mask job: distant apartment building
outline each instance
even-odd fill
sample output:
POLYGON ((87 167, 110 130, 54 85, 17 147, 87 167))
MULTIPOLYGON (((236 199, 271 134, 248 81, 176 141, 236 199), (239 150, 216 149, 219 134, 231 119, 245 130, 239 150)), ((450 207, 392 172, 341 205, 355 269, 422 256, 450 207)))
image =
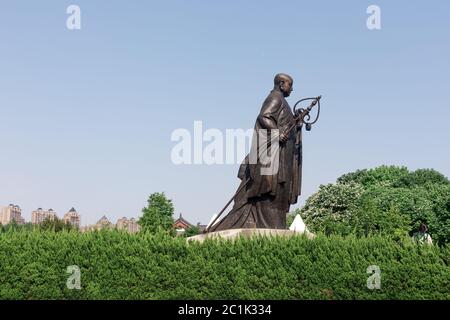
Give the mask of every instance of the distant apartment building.
POLYGON ((106 216, 104 216, 99 220, 98 220, 94 227, 95 230, 100 230, 104 228, 112 228, 113 226, 113 225, 106 216))
POLYGON ((49 209, 46 211, 41 208, 35 209, 37 210, 32 211, 31 219, 31 223, 35 224, 39 224, 43 222, 47 219, 52 220, 56 220, 57 218, 56 212, 51 209, 49 209))
POLYGON ((80 227, 80 222, 81 218, 80 216, 74 208, 73 207, 64 215, 63 220, 65 223, 69 224, 78 228, 80 227))
POLYGON ((115 227, 119 230, 124 230, 130 233, 136 233, 140 231, 140 227, 135 218, 131 218, 129 219, 125 217, 119 219, 115 225, 104 215, 100 220, 98 220, 96 224, 92 225, 83 226, 78 229, 82 232, 96 231, 101 230, 106 228, 111 229, 115 227))
POLYGON ((23 224, 25 223, 24 219, 21 215, 21 208, 17 205, 11 204, 8 206, 0 209, 0 222, 3 226, 4 225, 8 224, 14 221, 18 224, 23 224))
POLYGON ((135 233, 139 231, 140 229, 140 227, 136 220, 134 218, 128 219, 125 217, 122 218, 117 220, 116 227, 119 230, 124 230, 130 233, 135 233))
POLYGON ((98 231, 105 228, 112 228, 113 226, 113 225, 106 216, 104 216, 99 220, 98 220, 96 224, 92 225, 83 226, 78 229, 82 232, 98 231))

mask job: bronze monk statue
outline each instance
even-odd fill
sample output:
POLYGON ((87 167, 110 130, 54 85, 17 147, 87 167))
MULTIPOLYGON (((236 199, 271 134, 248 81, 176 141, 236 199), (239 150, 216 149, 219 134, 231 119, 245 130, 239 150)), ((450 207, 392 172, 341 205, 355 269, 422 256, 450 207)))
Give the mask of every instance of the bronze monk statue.
POLYGON ((264 152, 264 147, 267 143, 266 150, 278 152, 278 166, 269 174, 263 173, 261 169, 266 165, 258 161, 251 162, 248 155, 240 167, 238 176, 242 181, 234 197, 234 206, 228 215, 218 222, 209 226, 206 232, 218 231, 227 229, 246 228, 263 228, 286 229, 286 217, 291 204, 295 204, 301 192, 302 143, 301 130, 302 122, 297 122, 294 114, 285 98, 291 94, 293 86, 293 80, 289 75, 280 73, 274 77, 274 87, 265 100, 256 121, 251 150, 250 154, 264 152), (255 142, 260 131, 268 132, 269 137, 264 145, 255 142), (270 148, 273 144, 277 144, 277 148, 270 148))

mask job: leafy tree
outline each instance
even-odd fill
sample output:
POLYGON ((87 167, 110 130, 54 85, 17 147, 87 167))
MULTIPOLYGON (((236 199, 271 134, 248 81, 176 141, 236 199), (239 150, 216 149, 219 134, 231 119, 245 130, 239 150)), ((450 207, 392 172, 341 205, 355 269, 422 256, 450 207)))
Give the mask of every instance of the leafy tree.
POLYGON ((184 232, 184 236, 186 237, 189 237, 194 236, 200 234, 200 228, 197 226, 193 226, 189 228, 184 232))
POLYGON ((360 184, 351 181, 344 183, 321 185, 318 192, 309 197, 306 201, 305 205, 300 211, 306 225, 314 232, 323 232, 326 234, 338 233, 339 234, 347 234, 351 232, 350 223, 354 210, 357 206, 360 199, 364 191, 364 187, 360 184))
POLYGON ((0 224, 0 232, 16 231, 21 230, 27 230, 29 231, 34 229, 35 227, 32 223, 18 224, 17 223, 14 219, 11 223, 7 224, 4 225, 0 224))
POLYGON ((142 215, 138 222, 142 229, 142 231, 149 231, 154 233, 162 231, 173 232, 173 225, 174 221, 173 219, 174 207, 171 200, 166 198, 165 193, 154 193, 149 196, 148 201, 148 206, 142 209, 142 215))
POLYGON ((382 166, 377 168, 360 170, 351 173, 345 174, 337 179, 337 183, 320 186, 319 191, 308 198, 301 212, 306 224, 310 227, 313 232, 322 232, 326 234, 337 234, 346 235, 351 233, 361 236, 366 236, 376 234, 382 234, 401 238, 408 234, 411 235, 418 230, 421 223, 425 223, 429 228, 429 232, 437 244, 442 244, 450 242, 450 181, 440 173, 431 169, 420 169, 409 173, 406 167, 382 166))
POLYGON ((46 218, 38 227, 42 230, 50 230, 55 232, 59 232, 65 230, 71 230, 75 228, 71 225, 72 224, 67 223, 60 219, 56 217, 52 219, 48 218, 46 218))
POLYGON ((19 227, 19 226, 15 220, 13 220, 9 223, 4 225, 1 225, 1 231, 3 232, 14 231, 18 229, 19 227))
POLYGON ((407 175, 400 178, 395 182, 394 187, 408 187, 410 188, 414 186, 423 186, 427 184, 431 184, 448 185, 450 181, 442 174, 433 169, 419 169, 407 175))
POLYGON ((394 184, 400 179, 410 176, 407 167, 387 166, 384 165, 376 168, 368 169, 358 170, 354 172, 343 175, 337 179, 337 183, 341 184, 344 183, 352 183, 350 182, 361 184, 364 186, 382 185, 387 186, 394 184))
POLYGON ((392 205, 387 209, 383 211, 373 198, 367 197, 363 197, 360 202, 359 206, 355 208, 355 212, 352 216, 350 224, 353 228, 353 232, 360 236, 369 236, 377 234, 392 236, 398 240, 407 237, 410 229, 411 220, 409 216, 401 212, 395 205, 392 205))

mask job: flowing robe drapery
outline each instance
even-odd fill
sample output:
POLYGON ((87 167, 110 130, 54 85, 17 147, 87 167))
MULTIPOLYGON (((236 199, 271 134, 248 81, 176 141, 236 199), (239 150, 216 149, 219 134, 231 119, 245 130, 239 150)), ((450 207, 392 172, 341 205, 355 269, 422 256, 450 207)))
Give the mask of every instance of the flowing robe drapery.
POLYGON ((227 216, 211 227, 209 231, 215 231, 240 228, 263 228, 286 229, 286 215, 289 211, 290 205, 296 203, 298 197, 301 193, 302 146, 301 127, 295 125, 295 120, 291 108, 280 91, 272 90, 264 102, 259 115, 256 121, 252 144, 252 150, 241 165, 237 176, 241 179, 241 184, 235 197, 233 208, 227 216), (278 166, 271 165, 274 170, 267 174, 267 170, 263 175, 263 169, 269 167, 259 157, 260 153, 266 150, 275 150, 278 154, 278 166), (293 125, 294 127, 288 134, 288 139, 285 143, 273 142, 272 140, 276 135, 274 129, 277 129, 279 133, 286 133, 293 125), (262 136, 257 133, 268 130, 269 137, 262 146, 260 142, 262 136), (258 161, 252 161, 256 151, 258 161), (272 143, 278 144, 272 147, 272 143))

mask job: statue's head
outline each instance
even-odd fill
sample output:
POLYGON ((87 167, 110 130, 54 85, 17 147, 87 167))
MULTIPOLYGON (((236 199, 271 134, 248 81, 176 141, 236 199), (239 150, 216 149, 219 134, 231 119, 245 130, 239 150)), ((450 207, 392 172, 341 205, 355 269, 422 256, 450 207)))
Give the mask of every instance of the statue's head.
POLYGON ((289 75, 282 73, 280 73, 275 76, 274 81, 274 89, 277 90, 281 91, 283 93, 284 97, 288 97, 293 90, 293 79, 289 75))

